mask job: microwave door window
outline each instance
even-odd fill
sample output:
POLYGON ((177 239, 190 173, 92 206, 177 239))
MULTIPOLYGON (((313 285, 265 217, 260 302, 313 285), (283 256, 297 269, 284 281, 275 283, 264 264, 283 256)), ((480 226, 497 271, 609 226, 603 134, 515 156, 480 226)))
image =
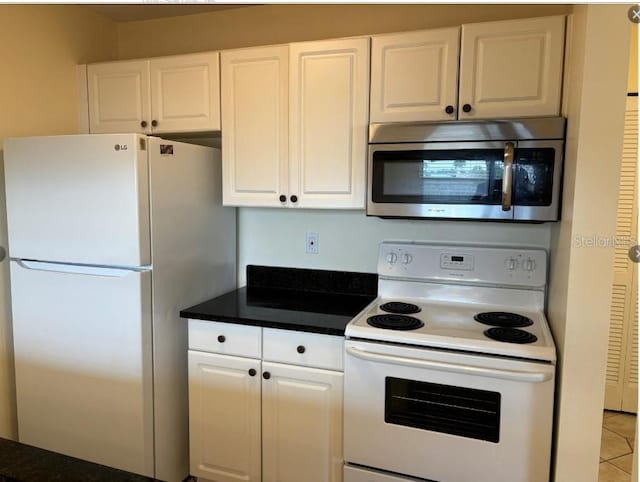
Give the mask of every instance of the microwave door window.
POLYGON ((496 205, 501 203, 503 166, 502 151, 494 149, 483 150, 379 151, 374 154, 372 193, 374 202, 429 204, 463 204, 496 205))
POLYGON ((515 154, 514 197, 514 204, 521 206, 551 206, 552 200, 556 149, 548 147, 546 148, 524 148, 516 149, 515 154))

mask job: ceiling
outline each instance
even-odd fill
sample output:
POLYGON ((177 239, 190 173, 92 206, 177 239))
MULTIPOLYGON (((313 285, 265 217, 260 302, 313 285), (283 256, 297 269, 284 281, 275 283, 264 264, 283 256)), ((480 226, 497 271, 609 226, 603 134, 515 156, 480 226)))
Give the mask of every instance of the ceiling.
POLYGON ((204 13, 215 12, 223 10, 240 8, 252 6, 244 4, 184 4, 150 4, 87 4, 86 6, 97 13, 112 19, 117 22, 126 22, 162 18, 204 13))

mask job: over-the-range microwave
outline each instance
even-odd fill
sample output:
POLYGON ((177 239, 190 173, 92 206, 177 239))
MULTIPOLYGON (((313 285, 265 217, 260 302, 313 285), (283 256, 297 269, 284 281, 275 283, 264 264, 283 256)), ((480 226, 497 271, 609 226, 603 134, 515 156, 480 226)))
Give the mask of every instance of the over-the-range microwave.
POLYGON ((559 220, 566 118, 558 117, 501 120, 444 122, 400 124, 371 124, 370 129, 368 172, 367 215, 385 217, 488 220, 519 222, 540 222, 559 220))

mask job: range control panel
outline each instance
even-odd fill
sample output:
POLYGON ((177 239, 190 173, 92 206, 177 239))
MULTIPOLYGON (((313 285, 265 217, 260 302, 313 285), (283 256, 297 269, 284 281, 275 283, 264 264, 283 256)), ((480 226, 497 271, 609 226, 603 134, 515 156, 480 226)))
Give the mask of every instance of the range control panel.
POLYGON ((400 278, 439 282, 446 281, 497 285, 504 286, 521 286, 535 288, 545 287, 547 274, 547 252, 542 249, 448 245, 441 245, 413 242, 384 242, 379 245, 378 274, 386 278, 400 278))

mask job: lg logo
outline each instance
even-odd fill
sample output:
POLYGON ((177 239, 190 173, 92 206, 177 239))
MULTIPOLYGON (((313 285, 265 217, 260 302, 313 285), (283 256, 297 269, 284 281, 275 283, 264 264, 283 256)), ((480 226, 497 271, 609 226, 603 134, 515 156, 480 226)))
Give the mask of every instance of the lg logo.
POLYGON ((126 145, 115 144, 114 146, 114 150, 117 151, 124 150, 128 150, 128 146, 126 145))

